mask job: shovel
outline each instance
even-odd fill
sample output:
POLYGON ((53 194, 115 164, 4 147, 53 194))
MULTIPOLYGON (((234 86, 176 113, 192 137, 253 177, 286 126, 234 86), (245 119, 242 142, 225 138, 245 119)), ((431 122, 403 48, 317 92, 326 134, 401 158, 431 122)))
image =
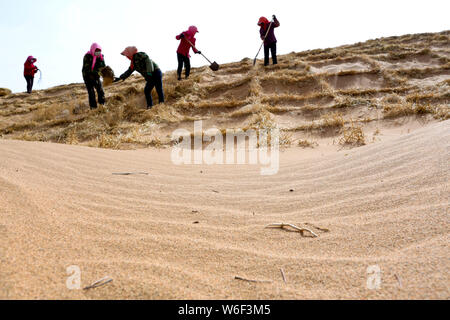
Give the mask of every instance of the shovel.
POLYGON ((253 64, 254 67, 256 64, 257 58, 261 50, 268 35, 270 30, 273 23, 273 20, 271 21, 265 36, 260 47, 258 52, 256 56, 255 57, 253 64))
MULTIPOLYGON (((211 62, 202 52, 201 54, 210 64, 210 69, 214 71, 218 71, 220 67, 218 63, 214 61, 215 62, 211 62)), ((193 44, 186 38, 185 38, 188 43, 196 50, 198 51, 200 50, 197 50, 193 44)))

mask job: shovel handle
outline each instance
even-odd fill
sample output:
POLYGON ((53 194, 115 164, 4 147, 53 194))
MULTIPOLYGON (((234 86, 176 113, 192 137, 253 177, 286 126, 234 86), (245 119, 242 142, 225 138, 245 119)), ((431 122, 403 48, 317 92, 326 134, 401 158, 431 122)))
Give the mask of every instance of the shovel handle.
POLYGON ((266 39, 268 35, 272 25, 274 22, 273 20, 271 21, 265 36, 263 40, 264 42, 265 40, 266 39))
MULTIPOLYGON (((188 43, 197 51, 200 51, 186 38, 185 38, 188 43)), ((205 55, 204 56, 202 52, 201 54, 211 65, 212 63, 205 55)))
POLYGON ((201 54, 211 65, 212 63, 205 55, 204 56, 202 52, 201 54))

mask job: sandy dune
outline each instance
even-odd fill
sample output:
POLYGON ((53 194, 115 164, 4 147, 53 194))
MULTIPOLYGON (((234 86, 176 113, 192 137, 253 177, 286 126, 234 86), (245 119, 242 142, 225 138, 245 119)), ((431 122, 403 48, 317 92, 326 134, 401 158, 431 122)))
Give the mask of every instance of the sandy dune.
POLYGON ((0 299, 402 299, 450 299, 449 205, 450 83, 450 30, 434 34, 422 34, 385 38, 334 48, 312 50, 280 56, 278 65, 264 68, 259 61, 255 68, 251 59, 225 64, 215 74, 206 66, 194 69, 189 81, 177 81, 174 71, 164 74, 165 103, 147 111, 143 91, 144 81, 140 76, 106 87, 107 104, 95 111, 89 111, 84 84, 68 84, 28 94, 8 94, 0 98, 0 299), (171 161, 172 133, 177 129, 193 130, 193 121, 203 120, 203 128, 255 130, 278 127, 281 131, 281 165, 279 173, 273 176, 260 176, 260 166, 175 166, 171 161), (90 291, 69 290, 66 285, 70 265, 81 268, 82 288, 108 275, 114 282, 90 291), (310 228, 318 237, 277 229, 264 229, 269 224, 282 222, 310 228), (368 268, 374 265, 381 269, 381 289, 368 290, 368 268), (127 172, 145 172, 149 175, 114 175, 127 172), (253 283, 234 279, 238 276, 249 280, 270 281, 253 283), (283 281, 280 269, 285 272, 287 283, 283 281))
POLYGON ((262 177, 257 166, 173 166, 169 150, 118 151, 47 143, 0 140, 0 299, 15 299, 313 299, 450 298, 449 203, 449 161, 450 121, 443 121, 399 137, 395 136, 378 143, 351 150, 340 151, 289 149, 281 154, 281 169, 277 176, 262 177), (66 288, 66 268, 72 265, 81 267, 83 287, 105 276, 111 276, 115 281, 103 287, 89 291, 71 291, 66 288), (284 222, 305 226, 307 222, 328 232, 313 227, 319 238, 302 237, 299 233, 264 229, 266 224, 284 222), (382 271, 382 285, 380 290, 367 290, 367 267, 378 264, 382 271), (251 283, 235 280, 235 276, 258 280, 270 280, 270 283, 251 283), (150 175, 115 176, 111 173, 143 171, 150 175), (286 273, 287 283, 282 280, 280 268, 286 273))
POLYGON ((263 67, 261 60, 254 67, 252 59, 246 58, 233 63, 221 64, 220 71, 214 72, 206 66, 194 68, 189 81, 178 81, 175 71, 164 72, 165 103, 147 111, 143 90, 146 81, 139 75, 128 80, 105 87, 107 103, 96 111, 89 111, 87 94, 84 84, 67 84, 35 92, 31 95, 20 93, 10 94, 0 98, 0 137, 19 140, 50 142, 123 150, 174 145, 171 133, 180 128, 192 131, 192 121, 203 120, 208 128, 214 125, 221 130, 231 129, 256 129, 278 126, 282 132, 284 146, 296 146, 306 140, 311 143, 318 142, 326 136, 340 141, 345 132, 354 128, 362 130, 365 136, 356 143, 348 140, 345 144, 358 145, 371 143, 373 132, 385 133, 384 129, 396 120, 399 128, 405 118, 412 117, 429 123, 450 119, 450 30, 437 33, 418 34, 377 39, 351 45, 279 55, 279 65, 263 67))

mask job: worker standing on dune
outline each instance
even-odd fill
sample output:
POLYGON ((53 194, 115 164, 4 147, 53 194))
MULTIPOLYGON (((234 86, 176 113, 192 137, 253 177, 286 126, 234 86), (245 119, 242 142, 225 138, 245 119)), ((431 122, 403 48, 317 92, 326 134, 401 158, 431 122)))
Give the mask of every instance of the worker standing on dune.
POLYGON ((273 21, 269 22, 267 18, 263 17, 259 18, 258 26, 260 26, 260 34, 261 38, 264 42, 264 53, 265 57, 264 62, 264 66, 269 66, 269 50, 272 55, 273 64, 276 65, 277 63, 277 38, 276 40, 274 29, 279 27, 281 25, 274 14, 273 16, 273 21))
POLYGON ((27 93, 31 95, 32 91, 34 81, 34 77, 37 71, 40 70, 33 64, 38 60, 32 56, 29 56, 24 64, 24 76, 26 80, 27 84, 27 93))
POLYGON ((190 26, 188 30, 176 36, 176 39, 181 41, 177 50, 178 66, 177 72, 178 76, 178 80, 181 80, 181 76, 184 64, 185 70, 185 78, 188 79, 190 74, 191 67, 190 60, 190 54, 189 54, 191 47, 192 47, 195 54, 201 54, 201 51, 199 51, 195 48, 196 40, 195 35, 199 32, 196 26, 190 26))
POLYGON ((84 56, 82 72, 84 81, 88 92, 90 109, 97 109, 97 102, 96 98, 95 91, 97 91, 98 99, 98 104, 105 105, 105 95, 100 77, 100 73, 101 69, 105 68, 104 56, 103 56, 101 47, 97 43, 93 43, 89 51, 84 56))
POLYGON ((146 85, 144 91, 147 103, 147 109, 151 109, 153 106, 153 102, 151 92, 155 87, 159 98, 159 103, 164 103, 164 96, 162 80, 162 73, 158 65, 153 61, 149 57, 146 53, 142 52, 138 52, 138 48, 131 46, 133 47, 127 47, 121 54, 125 56, 130 60, 131 60, 131 64, 128 70, 118 78, 115 79, 114 82, 127 79, 134 71, 138 71, 142 75, 146 81, 146 85))

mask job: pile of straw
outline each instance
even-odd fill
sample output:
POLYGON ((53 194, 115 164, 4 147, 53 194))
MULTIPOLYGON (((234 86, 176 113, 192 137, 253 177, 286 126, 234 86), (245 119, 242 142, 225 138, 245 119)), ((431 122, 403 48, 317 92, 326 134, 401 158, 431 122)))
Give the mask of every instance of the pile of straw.
POLYGON ((100 71, 100 75, 102 76, 103 80, 103 85, 106 86, 107 86, 113 83, 114 79, 114 72, 111 67, 107 66, 100 71))

